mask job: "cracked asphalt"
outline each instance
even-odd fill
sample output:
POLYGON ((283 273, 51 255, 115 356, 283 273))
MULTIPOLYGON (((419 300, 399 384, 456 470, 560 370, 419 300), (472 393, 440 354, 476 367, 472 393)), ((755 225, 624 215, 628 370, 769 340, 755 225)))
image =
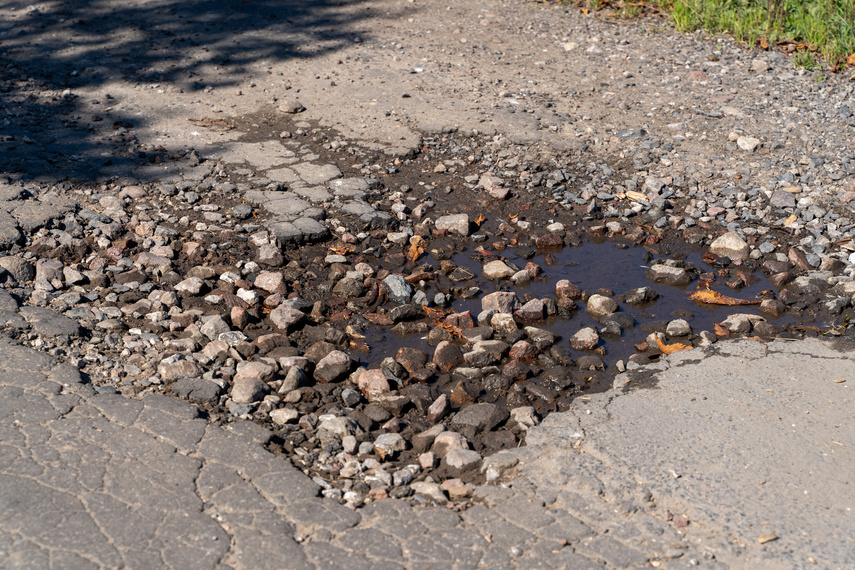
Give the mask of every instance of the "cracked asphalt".
POLYGON ((7 568, 402 568, 789 567, 851 568, 853 525, 850 479, 855 439, 850 391, 854 358, 841 347, 818 341, 732 342, 672 355, 643 377, 619 376, 617 390, 578 400, 569 412, 553 414, 528 434, 527 446, 491 456, 484 467, 516 465, 512 477, 477 489, 479 504, 459 514, 442 507, 415 507, 393 498, 377 501, 356 512, 319 495, 319 487, 287 462, 263 448, 273 434, 247 421, 227 428, 209 424, 194 407, 157 394, 138 400, 95 390, 74 368, 40 352, 2 340, 0 374, 0 566, 7 568), (642 381, 646 388, 623 391, 622 386, 642 381))

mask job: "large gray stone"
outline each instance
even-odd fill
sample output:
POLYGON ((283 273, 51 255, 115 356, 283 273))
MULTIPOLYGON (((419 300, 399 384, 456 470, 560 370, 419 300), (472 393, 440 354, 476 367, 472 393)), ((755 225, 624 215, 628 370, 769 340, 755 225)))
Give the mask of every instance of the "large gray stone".
POLYGON ((396 274, 390 274, 383 280, 383 284, 387 287, 389 298, 396 303, 403 304, 409 303, 413 294, 413 288, 402 275, 396 274))
POLYGON ((216 383, 200 378, 184 378, 176 381, 171 387, 172 393, 179 397, 184 398, 193 403, 200 403, 212 405, 217 403, 222 390, 216 383))
POLYGON ((750 253, 750 249, 747 243, 735 232, 728 232, 714 240, 710 245, 709 251, 719 256, 725 256, 733 259, 744 260, 748 259, 750 253))
POLYGON ((0 266, 8 272, 15 279, 18 284, 22 285, 29 281, 33 280, 35 276, 35 270, 31 263, 28 261, 16 256, 5 256, 0 259, 0 266))
POLYGON ((306 319, 306 315, 302 312, 288 305, 281 305, 270 312, 269 317, 272 323, 278 328, 287 332, 291 332, 301 327, 306 319))
POLYGON ((453 215, 443 216, 437 219, 435 223, 435 227, 440 230, 446 230, 450 233, 457 234, 463 236, 468 236, 470 232, 470 220, 468 214, 455 214, 453 215))

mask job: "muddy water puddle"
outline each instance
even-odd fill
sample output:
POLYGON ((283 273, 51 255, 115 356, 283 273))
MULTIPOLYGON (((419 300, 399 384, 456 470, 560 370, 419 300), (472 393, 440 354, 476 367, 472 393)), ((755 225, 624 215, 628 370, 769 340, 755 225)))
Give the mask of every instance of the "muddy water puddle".
MULTIPOLYGON (((739 289, 726 286, 727 277, 721 273, 728 260, 706 261, 700 251, 684 251, 678 254, 657 254, 645 248, 607 241, 584 241, 578 247, 568 247, 548 253, 531 248, 507 249, 499 254, 502 259, 521 269, 529 263, 537 264, 544 272, 525 286, 517 287, 507 280, 489 280, 483 277, 482 264, 486 256, 473 246, 451 256, 450 260, 458 267, 469 271, 475 276, 463 281, 449 279, 449 275, 438 272, 439 277, 426 291, 429 300, 438 293, 463 295, 446 306, 446 312, 457 313, 469 311, 476 326, 483 296, 496 291, 514 291, 522 303, 531 299, 555 298, 556 282, 567 279, 580 288, 584 296, 576 302, 577 310, 550 316, 539 322, 519 324, 520 328, 527 325, 547 330, 561 337, 556 344, 569 352, 575 362, 571 369, 573 384, 559 400, 556 409, 562 408, 566 397, 575 393, 602 391, 611 388, 614 376, 633 358, 643 364, 646 357, 654 361, 661 355, 656 346, 641 350, 651 332, 665 332, 668 322, 683 318, 691 327, 691 335, 667 339, 669 343, 698 344, 701 331, 715 332, 716 325, 735 313, 759 315, 758 305, 727 306, 695 303, 690 297, 692 293, 709 285, 712 290, 734 298, 755 301, 775 295, 774 288, 759 269, 752 272, 743 267, 730 265, 731 272, 741 271, 750 276, 749 283, 739 289), (619 314, 631 317, 632 326, 624 327, 618 335, 605 330, 604 324, 585 310, 585 299, 592 294, 612 295, 619 305, 619 314), (668 258, 681 261, 693 276, 692 282, 683 287, 655 283, 645 275, 652 264, 668 258), (600 332, 599 344, 592 350, 574 350, 567 340, 585 326, 600 332), (660 295, 655 301, 639 306, 628 305, 622 295, 640 287, 650 287, 660 295), (602 368, 582 369, 578 366, 586 355, 601 358, 602 368)), ((371 353, 361 355, 364 367, 375 367, 402 347, 418 348, 432 355, 436 342, 430 343, 426 334, 399 335, 384 327, 372 327, 367 333, 371 353)), ((807 315, 798 319, 786 313, 779 317, 761 316, 782 331, 790 324, 813 322, 807 315)), ((535 383, 542 381, 543 368, 549 365, 549 359, 537 361, 532 367, 534 376, 526 382, 535 383)), ((453 374, 439 377, 440 388, 447 392, 455 385, 453 374)), ((493 338, 512 341, 498 333, 493 338)), ((497 259, 495 252, 486 259, 497 259)))

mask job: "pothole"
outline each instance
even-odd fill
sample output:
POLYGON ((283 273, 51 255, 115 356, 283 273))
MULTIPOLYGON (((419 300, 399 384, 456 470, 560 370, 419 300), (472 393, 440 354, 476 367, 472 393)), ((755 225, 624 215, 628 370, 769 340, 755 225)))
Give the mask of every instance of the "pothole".
POLYGON ((752 255, 738 262, 685 243, 685 239, 708 240, 728 229, 712 217, 682 218, 689 196, 662 181, 660 200, 642 204, 625 193, 587 188, 585 153, 556 157, 486 139, 450 134, 426 137, 417 157, 385 157, 308 125, 286 127, 296 136, 280 140, 283 122, 251 119, 261 126, 251 141, 279 141, 293 167, 304 184, 273 182, 262 169, 203 162, 191 151, 170 179, 151 183, 127 179, 86 191, 73 186, 61 190, 85 205, 34 234, 8 265, 6 309, 7 329, 29 344, 71 360, 101 388, 140 396, 156 391, 197 403, 212 421, 222 424, 248 418, 271 429, 270 450, 284 454, 323 488, 324 495, 354 506, 387 496, 466 505, 474 484, 485 480, 484 457, 524 443, 526 430, 584 393, 609 389, 616 371, 637 369, 657 360, 663 350, 697 349, 724 337, 754 336, 758 339, 806 334, 847 335, 853 288, 841 253, 821 257, 788 247, 785 231, 744 232, 752 255), (242 200, 251 193, 271 195, 312 213, 334 238, 310 245, 280 247, 266 224, 274 214, 242 200), (84 326, 83 338, 55 342, 24 321, 22 305, 46 306, 84 326), (339 183, 307 183, 305 177, 326 176, 335 164, 344 180, 365 179, 341 194, 339 183), (748 303, 725 307, 694 302, 690 294, 710 291, 748 303), (481 172, 501 162, 500 176, 481 172), (303 205, 299 193, 317 201, 303 205))

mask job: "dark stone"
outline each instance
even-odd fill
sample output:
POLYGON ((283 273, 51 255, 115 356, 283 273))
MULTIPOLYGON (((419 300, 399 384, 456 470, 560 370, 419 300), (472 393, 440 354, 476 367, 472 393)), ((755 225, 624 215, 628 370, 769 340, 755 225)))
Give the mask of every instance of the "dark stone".
POLYGON ((580 370, 603 370, 605 366, 602 360, 599 356, 593 355, 586 355, 581 357, 577 361, 577 365, 580 370))
POLYGON ((412 304, 405 304, 394 307, 388 314, 394 323, 398 323, 404 321, 416 320, 422 317, 422 311, 420 306, 412 304))
POLYGON ((565 390, 573 385, 573 380, 570 372, 565 366, 553 366, 543 371, 543 383, 556 390, 565 390))
POLYGON ((473 426, 480 431, 487 431, 491 430, 509 418, 509 413, 507 409, 490 403, 476 403, 464 407, 451 419, 450 423, 455 429, 467 426, 473 426))
POLYGON ((220 386, 213 382, 200 378, 184 378, 176 381, 171 387, 172 392, 175 396, 186 399, 192 403, 196 403, 214 405, 218 403, 220 394, 222 393, 220 386))
POLYGON ((406 369, 408 373, 413 374, 416 370, 423 369, 428 361, 429 357, 427 353, 421 350, 409 347, 403 347, 396 352, 395 360, 406 369))

